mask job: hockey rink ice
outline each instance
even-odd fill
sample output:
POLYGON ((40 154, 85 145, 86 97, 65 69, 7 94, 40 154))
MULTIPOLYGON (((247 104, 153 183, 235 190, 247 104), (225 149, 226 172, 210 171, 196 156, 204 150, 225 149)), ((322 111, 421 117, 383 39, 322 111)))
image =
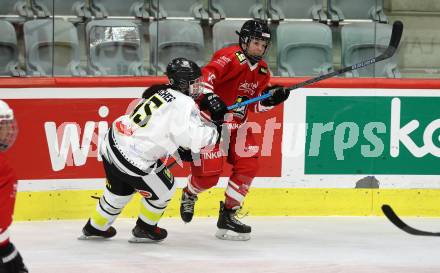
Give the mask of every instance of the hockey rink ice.
MULTIPOLYGON (((224 241, 214 238, 216 218, 195 218, 189 225, 176 218, 163 218, 160 226, 168 229, 169 237, 160 244, 132 244, 128 242, 135 219, 117 219, 115 226, 119 233, 112 239, 104 241, 81 241, 76 239, 86 221, 73 220, 68 221, 16 222, 11 229, 11 238, 22 254, 31 273, 87 273, 141 273, 194 273, 198 272, 215 273, 276 273, 280 272, 371 273, 393 272, 398 273, 440 272, 440 237, 427 237, 408 235, 394 226, 384 217, 244 217, 243 222, 252 225, 253 231, 251 241, 224 241)), ((409 224, 421 229, 440 232, 440 218, 402 218, 409 224)))

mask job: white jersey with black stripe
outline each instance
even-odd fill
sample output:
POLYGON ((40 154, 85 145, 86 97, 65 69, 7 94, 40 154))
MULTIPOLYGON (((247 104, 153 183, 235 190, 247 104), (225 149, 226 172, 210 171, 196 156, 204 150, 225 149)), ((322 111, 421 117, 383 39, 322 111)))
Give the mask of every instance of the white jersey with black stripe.
POLYGON ((144 99, 138 104, 130 115, 125 115, 118 118, 113 122, 112 127, 107 136, 105 143, 101 148, 101 153, 108 159, 113 162, 118 162, 115 158, 119 152, 127 162, 141 170, 146 170, 160 158, 175 153, 179 146, 190 149, 195 153, 199 153, 201 148, 215 144, 219 136, 215 126, 201 117, 199 109, 192 98, 172 89, 168 88, 159 91, 155 93, 148 98, 144 99), (114 141, 113 148, 111 142, 107 140, 111 137, 114 141))

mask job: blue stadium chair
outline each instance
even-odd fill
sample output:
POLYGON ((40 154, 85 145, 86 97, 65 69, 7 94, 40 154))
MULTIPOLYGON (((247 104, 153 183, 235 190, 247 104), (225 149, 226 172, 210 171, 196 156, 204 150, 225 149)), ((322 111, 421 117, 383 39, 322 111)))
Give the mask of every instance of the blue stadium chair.
POLYGON ((323 10, 322 0, 268 0, 268 8, 269 18, 276 21, 286 19, 312 19, 316 21, 322 22, 326 22, 327 18, 326 12, 323 10))
POLYGON ((25 22, 23 26, 24 40, 26 55, 26 69, 28 75, 41 76, 63 75, 70 76, 85 76, 85 72, 79 67, 79 47, 77 31, 72 23, 59 19, 38 19, 25 22))
MULTIPOLYGON (((343 67, 358 63, 364 60, 370 59, 383 53, 388 46, 391 34, 392 27, 391 25, 375 23, 353 23, 342 27, 341 33, 342 65, 343 67)), ((355 70, 346 74, 347 77, 376 77, 399 78, 401 77, 400 73, 397 67, 397 62, 398 54, 396 54, 391 58, 363 68, 355 70)))
POLYGON ((32 12, 31 5, 25 0, 2 0, 0 6, 0 17, 5 16, 5 19, 12 22, 22 22, 27 18, 32 18, 34 15, 33 10, 32 12))
POLYGON ((157 73, 165 73, 167 64, 174 58, 183 56, 195 62, 202 67, 203 63, 203 55, 204 43, 203 32, 200 24, 191 21, 173 20, 164 20, 152 22, 149 27, 150 39, 150 60, 157 73))
POLYGON ((181 0, 177 1, 173 0, 151 0, 151 6, 152 14, 157 18, 161 19, 171 17, 185 17, 199 19, 208 20, 209 16, 203 0, 181 0))
POLYGON ((328 0, 328 11, 331 21, 336 22, 342 21, 348 19, 366 19, 376 21, 383 23, 387 23, 388 19, 383 10, 383 0, 328 0))
POLYGON ((209 8, 208 10, 211 17, 216 20, 218 19, 233 18, 256 18, 266 20, 267 18, 266 9, 266 5, 265 0, 239 0, 241 1, 233 0, 209 0, 209 8))
POLYGON ((0 21, 0 76, 23 76, 25 75, 24 71, 20 70, 18 67, 18 54, 17 39, 15 30, 13 26, 10 22, 6 21, 0 21))
POLYGON ((238 44, 238 40, 239 38, 236 31, 240 31, 244 21, 238 20, 222 20, 213 25, 213 48, 214 52, 220 49, 234 44, 238 44))
POLYGON ((278 71, 280 76, 296 77, 317 75, 329 73, 333 70, 332 63, 332 34, 329 26, 315 22, 281 22, 278 27, 276 33, 277 39, 278 71))
POLYGON ((148 75, 143 66, 143 48, 138 26, 134 23, 126 20, 107 19, 90 21, 86 27, 86 34, 88 42, 89 64, 89 68, 92 74, 99 76, 118 75, 128 75, 139 76, 148 75))
POLYGON ((154 16, 151 10, 150 0, 128 0, 124 1, 118 0, 92 0, 92 10, 95 14, 99 14, 99 17, 133 17, 147 19, 154 16))
POLYGON ((79 19, 92 18, 92 13, 88 4, 87 0, 32 0, 33 10, 37 12, 37 17, 58 16, 68 17, 73 18, 79 18, 71 21, 81 21, 79 19))

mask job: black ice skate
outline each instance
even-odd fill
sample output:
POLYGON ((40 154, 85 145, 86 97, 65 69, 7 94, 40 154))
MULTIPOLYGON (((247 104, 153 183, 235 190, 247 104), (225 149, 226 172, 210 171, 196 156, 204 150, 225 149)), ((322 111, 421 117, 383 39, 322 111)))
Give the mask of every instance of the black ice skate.
POLYGON ((220 206, 219 217, 217 224, 217 226, 219 229, 216 234, 217 238, 224 240, 245 241, 250 239, 251 227, 240 222, 236 217, 237 210, 230 209, 226 209, 223 202, 220 202, 220 206))
POLYGON ((132 231, 133 237, 128 241, 131 243, 154 243, 163 241, 167 236, 167 232, 166 229, 161 228, 156 225, 150 225, 144 222, 138 218, 136 225, 133 229, 132 231))
POLYGON ((89 219, 85 226, 84 225, 82 232, 84 233, 77 239, 81 240, 100 239, 108 239, 114 237, 116 234, 116 229, 110 226, 106 231, 103 231, 99 230, 92 226, 89 219))
POLYGON ((184 191, 182 191, 181 203, 180 208, 180 212, 181 218, 185 223, 189 223, 192 219, 194 214, 194 209, 195 203, 198 199, 196 195, 192 195, 188 194, 184 191))

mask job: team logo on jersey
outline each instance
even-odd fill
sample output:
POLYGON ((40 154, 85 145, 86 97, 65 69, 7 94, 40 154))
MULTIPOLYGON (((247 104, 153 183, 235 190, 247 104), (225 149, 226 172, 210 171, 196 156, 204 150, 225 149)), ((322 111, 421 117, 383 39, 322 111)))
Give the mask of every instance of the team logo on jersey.
POLYGON ((224 56, 222 56, 220 57, 214 61, 216 63, 222 67, 223 67, 231 61, 228 57, 224 56))
POLYGON ((255 94, 257 87, 258 89, 259 82, 247 82, 245 79, 245 81, 239 84, 239 88, 238 89, 242 91, 246 94, 249 94, 251 96, 255 94))
POLYGON ((260 74, 264 74, 264 75, 268 73, 268 71, 266 67, 260 67, 259 72, 260 74))
POLYGON ((151 198, 153 196, 151 192, 146 191, 142 190, 137 190, 139 193, 141 195, 145 198, 151 198))
MULTIPOLYGON (((244 106, 240 107, 239 107, 232 110, 235 117, 236 116, 237 116, 242 119, 243 118, 245 117, 247 109, 247 105, 244 106)), ((249 97, 245 96, 238 96, 235 102, 235 103, 239 103, 245 101, 249 99, 249 97)))
POLYGON ((240 63, 242 63, 246 61, 246 57, 245 56, 242 52, 239 51, 234 54, 237 56, 237 57, 240 63))

